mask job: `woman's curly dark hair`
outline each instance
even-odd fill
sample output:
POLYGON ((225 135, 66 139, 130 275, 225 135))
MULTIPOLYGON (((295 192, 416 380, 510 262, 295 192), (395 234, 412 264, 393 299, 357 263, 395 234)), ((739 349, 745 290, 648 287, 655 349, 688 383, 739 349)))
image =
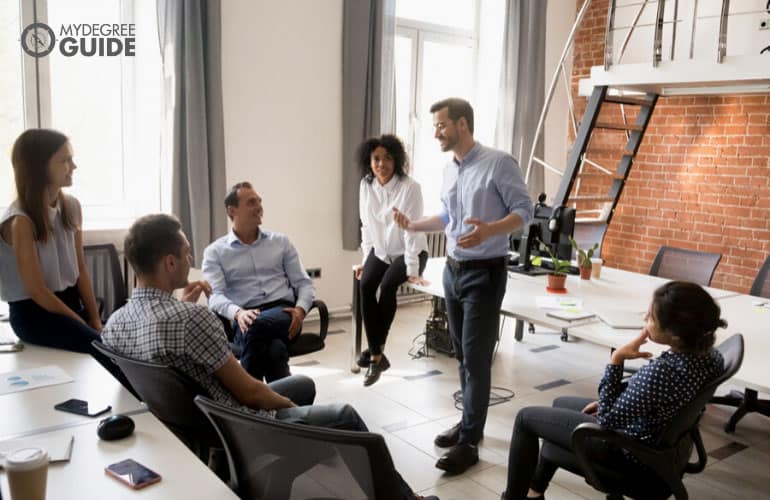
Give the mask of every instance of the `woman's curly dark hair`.
POLYGON ((674 342, 672 346, 682 351, 700 355, 705 354, 713 347, 715 340, 715 332, 717 328, 725 328, 727 324, 726 320, 720 318, 721 311, 720 307, 709 294, 700 286, 694 283, 679 281, 672 281, 658 288, 654 293, 652 307, 652 315, 661 330, 673 336, 674 342))
POLYGON ((372 137, 361 144, 358 148, 356 156, 361 175, 367 183, 371 183, 374 178, 374 174, 371 168, 371 154, 379 147, 385 148, 393 159, 394 167, 394 174, 401 178, 407 175, 408 171, 408 160, 404 146, 400 139, 394 135, 386 134, 379 137, 372 137))

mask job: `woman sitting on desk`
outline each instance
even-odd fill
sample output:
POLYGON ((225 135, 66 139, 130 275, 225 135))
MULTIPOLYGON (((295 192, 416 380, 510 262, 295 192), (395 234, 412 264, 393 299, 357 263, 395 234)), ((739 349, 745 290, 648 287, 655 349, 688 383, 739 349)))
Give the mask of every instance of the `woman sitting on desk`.
MULTIPOLYGON (((663 285, 655 291, 641 334, 628 344, 614 351, 599 387, 599 401, 594 401, 588 398, 566 397, 555 399, 553 407, 527 407, 518 412, 510 445, 507 489, 502 499, 544 498, 544 492, 558 467, 541 456, 538 461, 538 438, 542 438, 567 450, 571 450, 571 434, 576 427, 585 422, 597 422, 607 428, 617 430, 645 443, 652 443, 683 406, 693 399, 704 385, 722 374, 724 367, 722 355, 713 348, 716 328, 728 326, 720 317, 720 308, 709 294, 697 284, 673 281, 663 285), (639 351, 647 339, 672 347, 632 376, 626 388, 621 383, 624 360, 651 357, 651 353, 639 351)), ((625 468, 630 476, 643 467, 618 449, 596 441, 590 455, 599 463, 611 463, 615 469, 625 468)))
POLYGON ((71 186, 73 173, 76 168, 72 148, 67 137, 59 132, 46 129, 29 129, 20 135, 13 146, 12 157, 17 197, 0 218, 0 298, 9 303, 10 323, 16 335, 25 342, 72 351, 92 354, 109 370, 126 385, 125 380, 118 368, 92 347, 91 342, 99 339, 102 326, 91 283, 84 261, 81 226, 81 207, 77 199, 63 192, 61 188, 71 186))
POLYGON ((383 352, 387 336, 396 312, 396 294, 399 286, 406 281, 417 282, 427 262, 427 242, 424 234, 400 229, 392 218, 394 207, 412 219, 422 217, 422 199, 420 185, 406 174, 407 157, 402 143, 395 135, 383 135, 382 137, 369 139, 359 147, 357 156, 362 178, 360 185, 359 206, 361 225, 363 264, 356 269, 356 277, 360 282, 361 306, 369 349, 363 351, 358 360, 358 366, 368 367, 363 386, 373 385, 390 365, 383 352), (376 295, 379 286, 379 302, 376 295))

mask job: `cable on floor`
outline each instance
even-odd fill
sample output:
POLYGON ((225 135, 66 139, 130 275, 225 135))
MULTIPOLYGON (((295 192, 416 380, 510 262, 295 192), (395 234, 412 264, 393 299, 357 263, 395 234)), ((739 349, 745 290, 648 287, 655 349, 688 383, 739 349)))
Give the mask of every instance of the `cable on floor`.
POLYGON ((411 359, 430 358, 435 356, 428 354, 426 343, 426 334, 423 332, 414 337, 412 341, 412 347, 409 349, 408 353, 411 359))
MULTIPOLYGON (((492 406, 504 403, 512 400, 515 396, 514 391, 506 388, 492 386, 491 388, 489 402, 488 406, 492 406)), ((462 395, 461 390, 456 390, 453 395, 456 410, 462 410, 462 395)))

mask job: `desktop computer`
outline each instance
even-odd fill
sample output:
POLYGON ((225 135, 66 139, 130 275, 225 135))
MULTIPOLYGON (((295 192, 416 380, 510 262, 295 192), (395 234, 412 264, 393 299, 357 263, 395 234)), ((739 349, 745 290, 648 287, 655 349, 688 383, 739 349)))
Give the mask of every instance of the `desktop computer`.
MULTIPOLYGON (((550 258, 549 251, 559 259, 569 261, 572 256, 572 248, 570 240, 574 233, 575 219, 575 209, 563 206, 550 207, 545 204, 546 194, 541 193, 535 206, 533 220, 523 231, 519 237, 511 236, 511 250, 519 253, 518 262, 513 261, 509 263, 508 269, 514 272, 531 275, 548 274, 553 268, 550 258), (532 258, 541 257, 540 264, 536 266, 532 264, 532 258)), ((568 274, 579 274, 578 268, 571 265, 568 274)))

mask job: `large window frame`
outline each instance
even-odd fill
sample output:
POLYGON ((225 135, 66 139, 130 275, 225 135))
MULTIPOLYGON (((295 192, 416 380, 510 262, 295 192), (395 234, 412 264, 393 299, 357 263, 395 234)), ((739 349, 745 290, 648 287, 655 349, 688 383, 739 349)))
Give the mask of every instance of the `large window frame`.
MULTIPOLYGON (((157 94, 162 105, 163 95, 162 68, 157 66, 157 88, 146 90, 143 84, 148 66, 134 57, 120 56, 119 68, 120 88, 120 123, 116 125, 119 132, 119 151, 112 160, 97 168, 109 168, 107 175, 118 194, 98 203, 87 203, 81 198, 83 209, 83 230, 126 229, 137 216, 144 213, 162 211, 170 206, 170 182, 163 177, 169 175, 169 168, 163 168, 163 158, 160 148, 160 136, 163 132, 163 106, 158 106, 156 123, 149 124, 141 114, 146 92, 157 94), (151 145, 150 151, 142 146, 151 145)), ((21 61, 24 128, 55 128, 53 112, 52 90, 51 56, 35 58, 24 53, 19 46, 21 61)), ((137 43, 158 43, 145 33, 141 35, 136 15, 142 9, 142 21, 155 16, 155 2, 150 6, 141 0, 119 0, 118 7, 121 23, 137 25, 137 43), (138 40, 143 35, 147 40, 138 40)), ((37 22, 49 24, 49 0, 19 0, 20 29, 37 22)), ((76 165, 78 162, 78 152, 89 147, 82 139, 73 142, 76 165)), ((75 173, 75 184, 70 190, 78 190, 78 174, 83 171, 75 173)), ((0 210, 4 210, 9 200, 0 200, 0 210)), ((67 135, 73 132, 61 130, 67 135)), ((160 50, 156 61, 160 61, 160 50)), ((77 96, 79 100, 88 96, 77 96)), ((75 24, 79 19, 71 19, 75 24)))
MULTIPOLYGON (((474 18, 472 30, 456 28, 444 25, 396 17, 396 37, 408 38, 411 42, 411 63, 409 97, 408 136, 401 139, 405 141, 405 146, 410 157, 415 159, 415 143, 420 121, 432 118, 427 108, 431 103, 422 103, 422 85, 424 69, 424 42, 434 42, 465 47, 472 50, 472 65, 475 70, 478 59, 478 36, 480 21, 480 5, 479 0, 473 0, 473 6, 474 18)), ((476 92, 474 80, 473 95, 476 92)))

